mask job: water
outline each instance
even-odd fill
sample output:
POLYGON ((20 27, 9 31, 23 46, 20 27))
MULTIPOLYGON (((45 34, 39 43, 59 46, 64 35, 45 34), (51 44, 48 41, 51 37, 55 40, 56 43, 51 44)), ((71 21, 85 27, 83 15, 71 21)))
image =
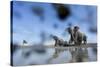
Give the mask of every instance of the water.
MULTIPOLYGON (((92 49, 95 49, 90 47, 88 48, 80 48, 68 47, 67 49, 63 49, 51 48, 42 48, 38 49, 34 48, 20 48, 16 50, 17 51, 13 53, 13 58, 12 56, 13 60, 13 65, 15 66, 17 66, 22 65, 20 66, 27 65, 36 65, 47 64, 51 64, 66 63, 70 63, 79 62, 83 62, 96 61, 97 59, 97 52, 96 54, 94 50, 92 49)), ((96 50, 98 49, 96 48, 95 48, 96 50)))

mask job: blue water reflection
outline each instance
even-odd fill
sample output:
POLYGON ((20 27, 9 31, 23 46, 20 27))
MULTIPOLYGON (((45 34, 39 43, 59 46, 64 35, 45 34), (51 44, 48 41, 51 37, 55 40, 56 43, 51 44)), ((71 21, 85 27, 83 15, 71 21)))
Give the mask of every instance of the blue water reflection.
POLYGON ((51 48, 41 48, 41 49, 40 51, 34 47, 35 48, 22 48, 16 49, 18 50, 14 53, 13 54, 13 64, 14 66, 19 65, 23 65, 21 66, 26 65, 34 65, 47 64, 51 64, 66 63, 70 63, 79 62, 83 62, 96 61, 97 59, 97 54, 93 50, 93 48, 89 47, 91 48, 82 48, 76 47, 78 48, 73 47, 69 47, 66 49, 51 48))

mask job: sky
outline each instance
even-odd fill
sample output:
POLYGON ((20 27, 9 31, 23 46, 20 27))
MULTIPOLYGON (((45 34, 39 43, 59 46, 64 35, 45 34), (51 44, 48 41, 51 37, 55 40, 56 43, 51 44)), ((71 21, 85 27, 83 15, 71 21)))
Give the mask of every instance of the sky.
POLYGON ((76 26, 76 25, 80 27, 80 31, 81 31, 86 34, 88 38, 88 42, 95 42, 93 43, 97 42, 97 35, 98 34, 89 32, 89 28, 92 27, 96 27, 97 25, 97 20, 96 16, 97 12, 97 8, 96 6, 82 5, 77 5, 67 4, 64 6, 69 6, 71 13, 71 15, 67 18, 64 20, 62 20, 57 17, 57 13, 55 9, 54 8, 51 3, 34 2, 17 1, 13 1, 12 7, 10 8, 13 8, 12 13, 12 19, 11 17, 12 21, 12 30, 13 42, 23 43, 21 42, 24 40, 25 40, 29 43, 40 43, 41 41, 42 40, 40 35, 43 34, 44 34, 46 40, 44 41, 47 43, 52 43, 53 41, 54 40, 50 39, 50 35, 52 34, 57 36, 62 39, 66 41, 68 41, 69 37, 69 35, 65 30, 71 23, 71 26, 76 26), (37 12, 40 11, 40 13, 37 12))

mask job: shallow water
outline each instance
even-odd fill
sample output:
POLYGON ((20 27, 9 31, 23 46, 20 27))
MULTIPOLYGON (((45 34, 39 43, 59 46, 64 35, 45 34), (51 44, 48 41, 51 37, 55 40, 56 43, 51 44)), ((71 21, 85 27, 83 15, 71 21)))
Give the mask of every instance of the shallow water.
POLYGON ((36 65, 47 64, 51 64, 66 63, 81 62, 83 62, 96 61, 97 59, 97 52, 92 49, 96 49, 97 51, 97 48, 80 48, 76 47, 78 48, 71 47, 69 48, 68 46, 68 49, 64 49, 50 48, 43 48, 39 49, 33 48, 20 48, 16 50, 13 54, 12 58, 13 60, 13 64, 14 66, 19 65, 36 65))

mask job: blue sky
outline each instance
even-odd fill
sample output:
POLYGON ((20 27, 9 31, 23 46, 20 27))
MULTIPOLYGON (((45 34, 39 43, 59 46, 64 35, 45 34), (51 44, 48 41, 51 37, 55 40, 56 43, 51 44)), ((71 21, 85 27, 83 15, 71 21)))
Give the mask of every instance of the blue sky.
POLYGON ((25 40, 30 43, 39 43, 41 41, 40 34, 42 32, 44 32, 46 36, 46 41, 52 41, 49 39, 49 35, 52 34, 57 36, 63 39, 63 40, 67 40, 68 42, 69 37, 68 33, 64 31, 66 27, 67 28, 70 22, 71 24, 72 22, 72 26, 78 25, 80 27, 80 31, 81 31, 87 35, 88 37, 88 42, 96 42, 97 38, 95 33, 90 33, 88 30, 89 27, 91 26, 96 27, 97 22, 96 17, 96 6, 92 6, 78 5, 69 5, 69 6, 71 10, 71 14, 67 19, 63 20, 63 21, 59 19, 56 15, 57 15, 56 12, 52 6, 52 4, 48 3, 32 2, 18 1, 14 1, 13 4, 13 19, 12 17, 13 21, 12 20, 13 24, 13 33, 12 31, 13 38, 13 42, 17 42, 21 43, 24 39, 25 40), (33 8, 38 7, 43 9, 40 10, 44 12, 40 16, 33 12, 31 8, 33 7, 33 8), (88 16, 89 14, 90 12, 90 16, 88 16), (41 17, 42 15, 42 19, 41 17))

